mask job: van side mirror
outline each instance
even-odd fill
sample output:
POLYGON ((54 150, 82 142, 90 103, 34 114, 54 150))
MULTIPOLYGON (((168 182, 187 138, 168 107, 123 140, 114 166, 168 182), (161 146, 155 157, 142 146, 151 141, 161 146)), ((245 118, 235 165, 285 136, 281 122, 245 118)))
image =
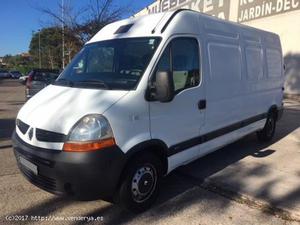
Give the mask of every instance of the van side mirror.
POLYGON ((171 72, 169 71, 158 71, 156 74, 156 80, 154 84, 154 98, 159 101, 162 102, 169 102, 173 100, 174 96, 174 84, 171 72))

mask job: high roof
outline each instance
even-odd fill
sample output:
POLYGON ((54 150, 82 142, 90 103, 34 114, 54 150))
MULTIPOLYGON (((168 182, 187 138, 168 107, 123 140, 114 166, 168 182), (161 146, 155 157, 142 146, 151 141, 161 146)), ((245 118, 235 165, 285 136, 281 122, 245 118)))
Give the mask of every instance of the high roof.
POLYGON ((107 40, 116 38, 135 37, 153 36, 157 36, 157 34, 151 32, 160 22, 163 22, 164 18, 168 17, 173 13, 171 12, 166 12, 168 13, 163 13, 147 15, 139 17, 134 17, 119 21, 109 24, 106 26, 95 35, 88 43, 95 42, 103 40, 107 40), (117 32, 119 28, 123 26, 129 24, 133 24, 133 25, 127 32, 123 33, 119 33, 117 32))
POLYGON ((97 33, 88 43, 119 38, 145 37, 158 36, 169 36, 173 34, 198 34, 202 32, 210 32, 214 33, 214 31, 223 33, 224 35, 227 34, 237 37, 240 35, 251 35, 269 37, 274 38, 274 34, 244 25, 227 21, 211 16, 191 10, 181 9, 175 11, 171 11, 163 13, 153 14, 137 17, 135 17, 119 21, 109 24, 97 33))

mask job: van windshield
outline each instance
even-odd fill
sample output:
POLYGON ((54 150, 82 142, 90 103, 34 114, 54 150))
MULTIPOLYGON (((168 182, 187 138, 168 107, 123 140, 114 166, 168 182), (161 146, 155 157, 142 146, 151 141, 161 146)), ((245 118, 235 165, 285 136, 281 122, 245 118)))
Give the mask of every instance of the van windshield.
POLYGON ((117 90, 115 89, 123 90, 131 90, 135 88, 143 74, 160 42, 160 38, 128 38, 124 39, 116 39, 107 41, 103 41, 86 45, 77 55, 57 79, 55 85, 69 86, 73 87, 94 88, 117 90))

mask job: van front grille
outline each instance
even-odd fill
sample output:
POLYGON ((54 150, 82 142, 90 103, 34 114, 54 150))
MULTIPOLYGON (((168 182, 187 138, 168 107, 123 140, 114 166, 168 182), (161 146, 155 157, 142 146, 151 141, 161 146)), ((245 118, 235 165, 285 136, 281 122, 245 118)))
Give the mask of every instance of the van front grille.
POLYGON ((30 126, 27 124, 23 122, 19 119, 17 119, 16 122, 16 124, 19 130, 24 134, 26 133, 30 126))
POLYGON ((48 131, 36 128, 36 137, 38 141, 45 142, 64 142, 66 138, 66 135, 59 133, 48 131))

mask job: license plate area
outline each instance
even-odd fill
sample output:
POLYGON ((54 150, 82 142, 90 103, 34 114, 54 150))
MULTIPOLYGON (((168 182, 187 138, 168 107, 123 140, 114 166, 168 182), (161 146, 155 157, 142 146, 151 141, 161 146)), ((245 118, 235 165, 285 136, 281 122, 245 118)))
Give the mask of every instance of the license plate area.
POLYGON ((20 156, 19 159, 20 164, 30 171, 34 173, 36 175, 38 175, 38 169, 37 165, 36 165, 32 163, 26 159, 20 156))

